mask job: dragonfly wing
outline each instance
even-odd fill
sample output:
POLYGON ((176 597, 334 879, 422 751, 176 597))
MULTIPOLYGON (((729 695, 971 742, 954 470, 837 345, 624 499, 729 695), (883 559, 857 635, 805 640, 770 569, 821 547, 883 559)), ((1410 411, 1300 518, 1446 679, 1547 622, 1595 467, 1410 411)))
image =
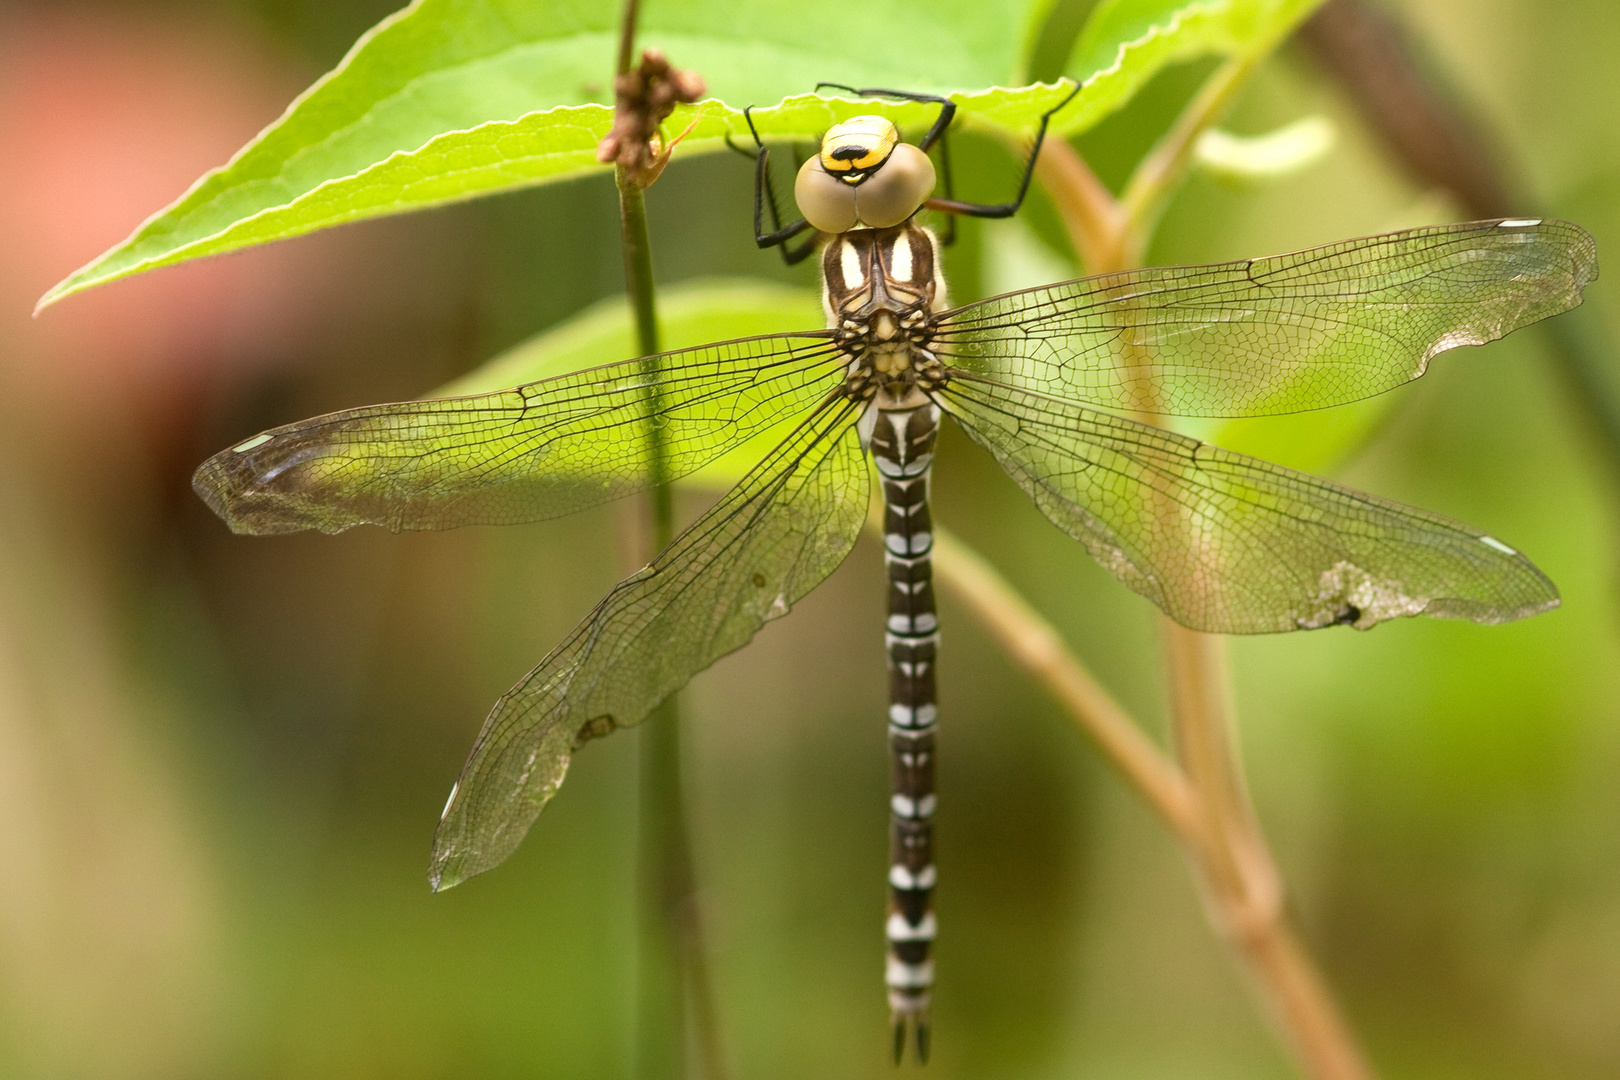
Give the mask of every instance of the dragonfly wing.
POLYGON ((1513 620, 1552 608, 1560 602, 1555 586, 1524 556, 1470 526, 1141 423, 988 382, 956 381, 940 394, 941 404, 991 453, 1055 524, 1081 542, 1104 568, 1185 626, 1213 633, 1263 633, 1348 624, 1364 630, 1388 618, 1418 615, 1458 617, 1491 624, 1513 620))
POLYGON ((346 410, 271 430, 214 455, 197 470, 192 485, 206 502, 238 533, 275 534, 314 528, 331 534, 367 522, 397 531, 522 522, 558 516, 648 487, 656 432, 667 480, 689 473, 774 424, 809 410, 842 379, 844 362, 825 331, 735 340, 605 366, 480 396, 419 401, 346 410))
POLYGON ((781 616, 843 561, 862 527, 868 507, 868 471, 854 426, 856 406, 838 399, 816 413, 642 571, 621 582, 575 630, 493 708, 453 791, 437 833, 430 875, 435 890, 447 888, 498 864, 510 854, 563 779, 573 751, 589 739, 638 722, 694 674, 748 642, 765 623, 781 616))
POLYGON ((1279 414, 1325 407, 1369 397, 1419 377, 1435 354, 1460 346, 1480 344, 1580 304, 1583 287, 1597 276, 1595 242, 1583 229, 1563 221, 1503 220, 1446 225, 1356 239, 1289 254, 1207 266, 1156 268, 1083 279, 996 297, 947 313, 934 344, 949 367, 1066 399, 1148 414, 1225 417, 1279 414))

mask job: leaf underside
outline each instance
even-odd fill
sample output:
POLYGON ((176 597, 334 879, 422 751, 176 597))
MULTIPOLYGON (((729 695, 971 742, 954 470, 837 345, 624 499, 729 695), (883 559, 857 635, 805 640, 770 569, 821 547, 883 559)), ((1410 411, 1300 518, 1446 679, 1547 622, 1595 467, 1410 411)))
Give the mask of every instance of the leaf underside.
MULTIPOLYGON (((48 291, 39 305, 143 271, 338 225, 586 174, 599 169, 594 149, 611 125, 611 68, 616 39, 615 8, 591 2, 537 4, 527 0, 419 0, 364 35, 343 62, 294 101, 278 121, 123 241, 48 291)), ((833 102, 807 92, 823 80, 858 86, 950 93, 965 123, 1014 135, 1027 132, 1067 89, 1027 84, 1023 46, 1037 34, 1045 6, 1034 0, 877 5, 844 0, 807 4, 762 0, 739 12, 691 0, 647 5, 640 38, 706 78, 713 99, 679 108, 665 125, 671 136, 692 127, 676 156, 719 151, 727 135, 747 137, 741 108, 754 104, 758 129, 767 136, 814 138, 834 121, 860 113, 883 113, 912 133, 923 130, 935 110, 917 103, 833 102), (830 48, 837 42, 901 42, 901 48, 830 48)), ((1186 3, 1103 2, 1077 44, 1068 74, 1085 88, 1052 124, 1063 135, 1084 130, 1118 108, 1162 67, 1200 55, 1264 52, 1308 12, 1315 0, 1226 0, 1186 3)))

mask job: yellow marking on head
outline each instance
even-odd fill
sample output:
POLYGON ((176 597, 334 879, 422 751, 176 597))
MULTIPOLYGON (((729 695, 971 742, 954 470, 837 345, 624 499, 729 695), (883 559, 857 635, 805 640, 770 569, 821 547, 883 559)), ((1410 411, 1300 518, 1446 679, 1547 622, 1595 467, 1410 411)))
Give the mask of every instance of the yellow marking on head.
POLYGON ((826 172, 855 183, 868 172, 886 162, 899 139, 899 132, 891 122, 881 116, 868 115, 854 117, 830 128, 824 136, 819 157, 826 172))

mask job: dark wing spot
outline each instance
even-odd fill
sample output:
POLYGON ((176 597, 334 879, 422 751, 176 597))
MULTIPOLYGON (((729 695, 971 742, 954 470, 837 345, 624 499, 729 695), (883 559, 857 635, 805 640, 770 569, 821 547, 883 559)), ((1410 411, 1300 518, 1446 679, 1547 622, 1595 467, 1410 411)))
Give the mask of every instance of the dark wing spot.
POLYGON ((590 719, 580 727, 574 740, 573 749, 578 750, 586 743, 594 739, 605 736, 615 730, 616 724, 612 716, 604 714, 590 719))

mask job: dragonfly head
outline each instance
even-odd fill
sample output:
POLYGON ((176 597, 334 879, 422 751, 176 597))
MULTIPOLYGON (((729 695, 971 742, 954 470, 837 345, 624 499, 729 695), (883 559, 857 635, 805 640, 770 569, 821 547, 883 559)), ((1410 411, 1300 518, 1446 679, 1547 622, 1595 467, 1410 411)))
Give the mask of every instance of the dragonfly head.
POLYGON ((858 116, 831 127, 823 138, 820 153, 803 163, 795 183, 795 198, 800 211, 815 229, 835 235, 858 227, 887 228, 908 220, 932 193, 936 182, 934 166, 923 149, 899 140, 899 132, 891 122, 881 116, 858 116))

